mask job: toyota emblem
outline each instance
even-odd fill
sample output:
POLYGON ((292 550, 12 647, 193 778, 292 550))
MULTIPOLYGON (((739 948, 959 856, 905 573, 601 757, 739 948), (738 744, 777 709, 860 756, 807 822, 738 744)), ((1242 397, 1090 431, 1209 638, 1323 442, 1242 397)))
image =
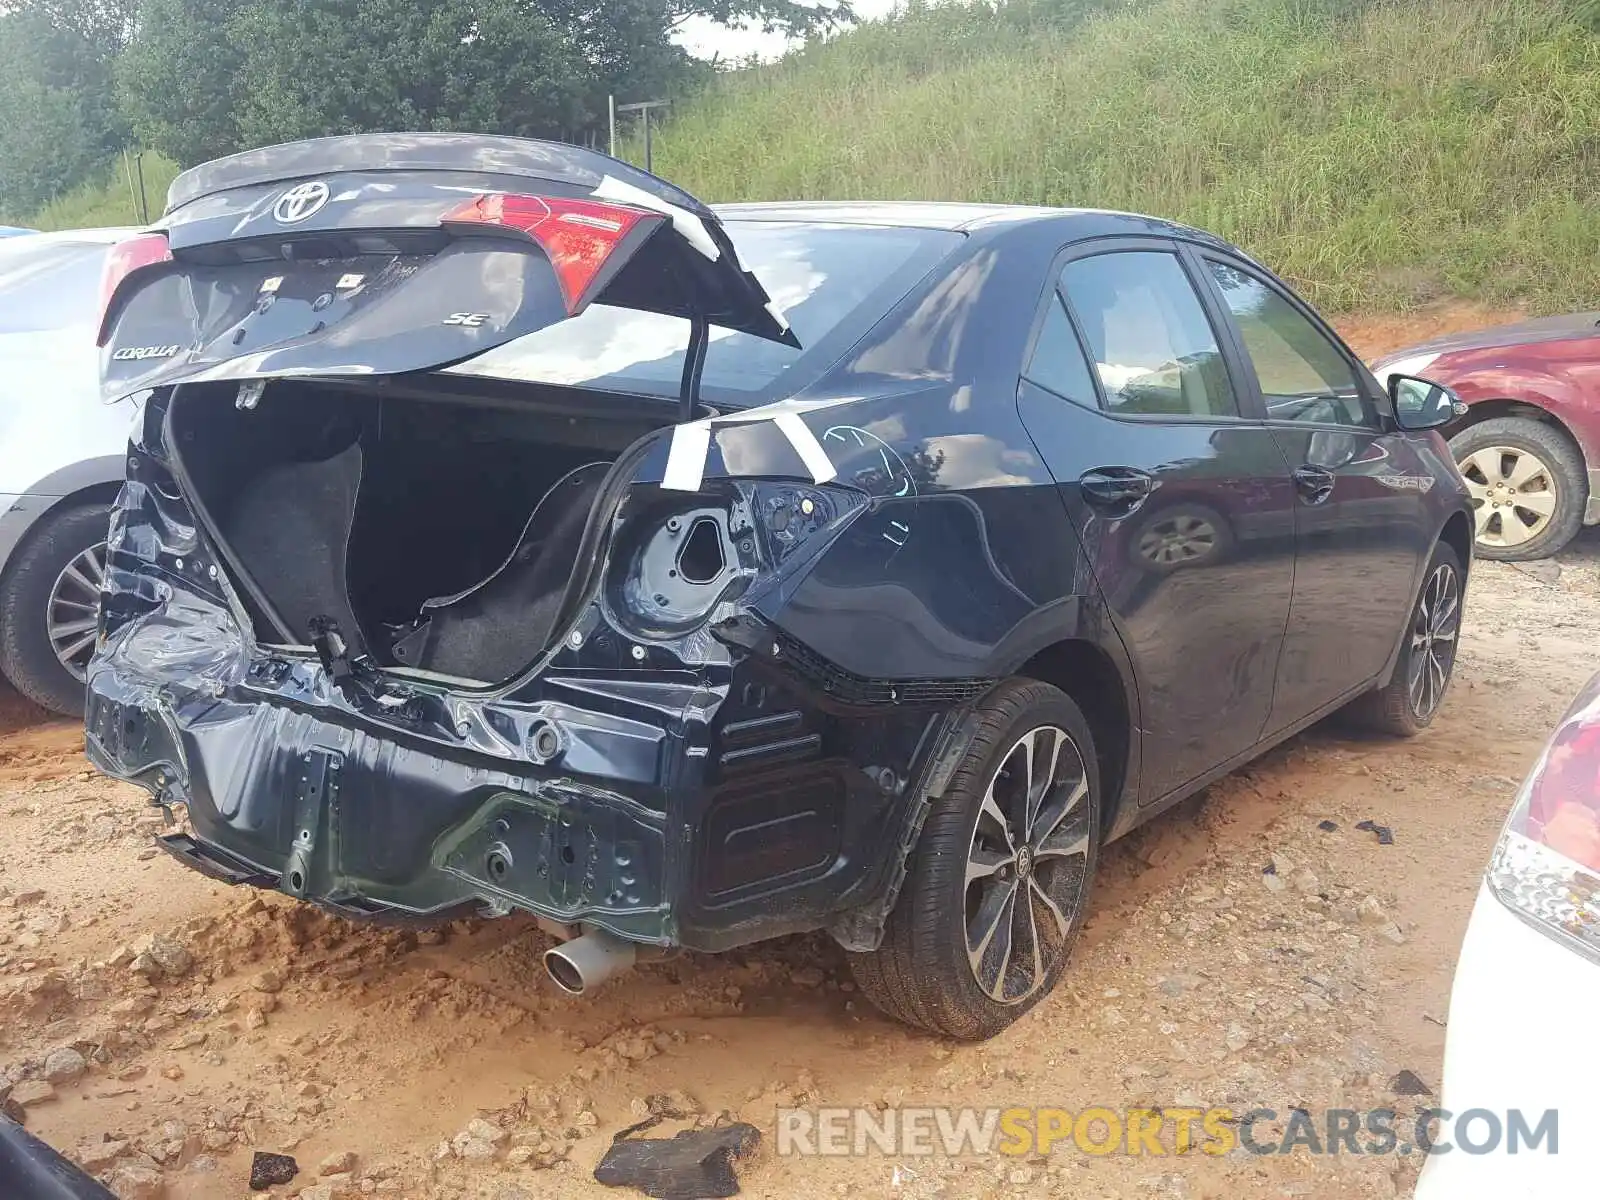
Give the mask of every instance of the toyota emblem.
POLYGON ((274 205, 273 215, 280 224, 298 223, 312 216, 323 208, 331 197, 327 183, 319 180, 298 184, 281 195, 274 205))

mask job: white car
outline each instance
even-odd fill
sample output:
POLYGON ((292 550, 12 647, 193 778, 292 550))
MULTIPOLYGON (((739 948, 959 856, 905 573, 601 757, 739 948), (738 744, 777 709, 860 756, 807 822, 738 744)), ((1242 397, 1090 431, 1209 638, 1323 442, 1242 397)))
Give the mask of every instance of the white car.
POLYGON ((123 479, 126 446, 135 413, 133 404, 106 405, 100 400, 97 331, 102 268, 110 248, 135 230, 101 229, 56 233, 33 233, 0 239, 0 671, 23 695, 56 712, 82 714, 84 668, 93 650, 109 510, 123 479))
POLYGON ((1600 1146, 1588 1138, 1600 1119, 1600 1096, 1593 1083, 1600 1074, 1600 1038, 1588 1005, 1600 990, 1600 676, 1594 677, 1569 709, 1517 798, 1483 880, 1459 958, 1451 998, 1440 1107, 1451 1114, 1441 1122, 1461 1139, 1463 1114, 1474 1113, 1470 1143, 1428 1158, 1418 1184, 1416 1200, 1550 1200, 1595 1194, 1600 1173, 1600 1146))

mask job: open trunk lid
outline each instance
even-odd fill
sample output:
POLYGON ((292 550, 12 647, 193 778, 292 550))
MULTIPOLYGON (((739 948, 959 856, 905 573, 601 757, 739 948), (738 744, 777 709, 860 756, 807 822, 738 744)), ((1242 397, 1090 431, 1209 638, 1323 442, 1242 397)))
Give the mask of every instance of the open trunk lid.
POLYGON ((482 135, 411 133, 343 135, 251 151, 197 167, 177 177, 157 230, 118 246, 105 278, 101 329, 104 391, 109 398, 176 383, 298 376, 386 375, 443 368, 576 315, 592 303, 656 312, 797 345, 761 283, 745 269, 712 210, 675 186, 600 153, 557 143, 482 135))

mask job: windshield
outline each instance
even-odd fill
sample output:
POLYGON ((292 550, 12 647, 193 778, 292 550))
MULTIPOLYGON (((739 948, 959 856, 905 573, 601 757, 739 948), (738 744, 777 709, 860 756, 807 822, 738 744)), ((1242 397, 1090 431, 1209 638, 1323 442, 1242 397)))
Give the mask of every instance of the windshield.
POLYGON ((49 241, 39 242, 27 237, 0 240, 0 333, 32 332, 92 324, 99 317, 97 299, 104 256, 109 247, 99 243, 49 241))
MULTIPOLYGON (((963 238, 958 232, 916 228, 745 221, 725 225, 743 264, 760 280, 802 344, 799 350, 748 334, 712 327, 703 377, 702 396, 744 406, 798 390, 834 361, 963 238)), ((501 346, 452 369, 456 373, 664 396, 678 395, 690 324, 684 319, 594 304, 580 315, 501 346)))

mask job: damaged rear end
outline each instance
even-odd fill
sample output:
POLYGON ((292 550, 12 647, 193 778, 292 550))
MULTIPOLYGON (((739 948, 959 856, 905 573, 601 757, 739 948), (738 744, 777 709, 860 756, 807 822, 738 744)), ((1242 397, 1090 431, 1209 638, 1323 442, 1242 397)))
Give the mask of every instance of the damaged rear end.
POLYGON ((575 991, 646 946, 719 949, 784 932, 828 926, 848 945, 869 946, 897 881, 930 779, 972 685, 892 688, 843 675, 784 633, 780 616, 800 580, 863 516, 895 500, 858 472, 847 483, 793 401, 721 416, 696 406, 711 327, 793 348, 798 342, 709 209, 653 177, 587 151, 509 139, 376 135, 276 147, 201 167, 177 180, 161 229, 124 248, 108 277, 103 338, 107 393, 149 392, 113 521, 99 648, 89 671, 88 748, 94 765, 187 810, 191 832, 162 839, 167 851, 218 880, 277 889, 350 916, 422 921, 523 910, 590 940, 552 971, 575 991), (496 348, 535 339, 547 360, 605 351, 562 342, 590 305, 660 316, 681 340, 667 349, 677 386, 651 396, 608 384, 603 369, 578 363, 537 383, 491 366, 496 348))

